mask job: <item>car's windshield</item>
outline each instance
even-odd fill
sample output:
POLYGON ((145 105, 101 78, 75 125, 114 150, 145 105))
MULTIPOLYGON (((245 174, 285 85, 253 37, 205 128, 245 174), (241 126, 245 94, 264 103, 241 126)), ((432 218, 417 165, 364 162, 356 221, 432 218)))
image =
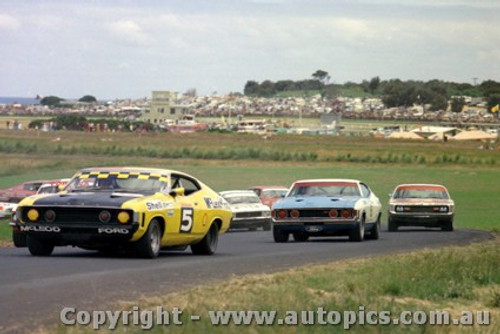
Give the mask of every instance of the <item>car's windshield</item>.
POLYGON ((233 195, 229 196, 225 195, 227 196, 223 196, 229 204, 243 204, 248 203, 252 204, 261 202, 257 196, 243 195, 233 195))
POLYGON ((167 184, 158 178, 140 178, 135 175, 112 175, 114 174, 106 175, 93 175, 83 174, 72 179, 65 189, 66 190, 71 192, 86 191, 107 191, 122 192, 145 193, 153 193, 161 191, 166 188, 167 184))
POLYGON ((263 198, 272 198, 283 197, 287 192, 287 190, 275 189, 270 189, 268 190, 263 190, 261 196, 263 198))
POLYGON ((441 187, 429 186, 407 186, 403 187, 398 187, 393 196, 396 199, 406 199, 411 198, 424 199, 428 198, 437 199, 448 199, 449 197, 445 189, 441 187))
POLYGON ((304 183, 299 183, 295 184, 289 195, 290 197, 299 196, 360 196, 358 184, 351 182, 306 182, 304 183))

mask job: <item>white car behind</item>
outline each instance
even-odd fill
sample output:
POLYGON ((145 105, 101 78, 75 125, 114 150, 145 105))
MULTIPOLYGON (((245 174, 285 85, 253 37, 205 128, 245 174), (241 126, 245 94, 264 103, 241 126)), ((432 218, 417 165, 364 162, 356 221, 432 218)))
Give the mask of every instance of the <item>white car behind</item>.
POLYGON ((219 193, 229 204, 233 213, 233 219, 230 227, 231 229, 240 228, 247 228, 251 230, 255 230, 260 227, 267 231, 271 229, 271 211, 269 207, 261 203, 259 198, 254 191, 248 190, 233 190, 231 191, 223 191, 219 193))

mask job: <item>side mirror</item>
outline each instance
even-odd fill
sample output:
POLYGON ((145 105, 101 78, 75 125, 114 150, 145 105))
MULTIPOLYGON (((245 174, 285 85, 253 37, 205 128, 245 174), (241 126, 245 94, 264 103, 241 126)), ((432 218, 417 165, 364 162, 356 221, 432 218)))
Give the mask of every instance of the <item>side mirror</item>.
POLYGON ((172 189, 169 193, 172 197, 183 196, 185 192, 185 189, 182 187, 178 188, 176 188, 172 189))
POLYGON ((392 193, 388 193, 388 197, 391 198, 392 197, 392 193))

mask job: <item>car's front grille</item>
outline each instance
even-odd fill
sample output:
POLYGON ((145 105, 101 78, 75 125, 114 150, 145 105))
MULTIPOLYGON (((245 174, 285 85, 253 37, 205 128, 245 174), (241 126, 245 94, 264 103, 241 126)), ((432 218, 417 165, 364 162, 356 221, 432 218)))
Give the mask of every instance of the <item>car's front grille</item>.
MULTIPOLYGON (((74 225, 90 223, 104 223, 99 218, 100 213, 104 211, 108 211, 110 215, 109 221, 105 222, 108 224, 119 224, 117 218, 119 212, 126 211, 129 213, 131 219, 129 223, 132 223, 133 213, 131 210, 101 208, 59 207, 36 207, 39 218, 34 222, 42 223, 48 223, 70 225, 74 225), (54 218, 50 220, 46 218, 46 213, 50 210, 54 212, 54 218)), ((22 213, 22 221, 27 222, 33 222, 28 216, 28 212, 34 208, 28 207, 24 207, 22 213)))
POLYGON ((422 206, 405 205, 401 206, 397 206, 396 209, 397 212, 408 213, 447 213, 449 210, 448 206, 442 206, 438 205, 430 206, 422 206))
POLYGON ((264 216, 264 213, 259 211, 255 212, 245 212, 237 213, 235 214, 235 218, 253 218, 260 217, 264 216))

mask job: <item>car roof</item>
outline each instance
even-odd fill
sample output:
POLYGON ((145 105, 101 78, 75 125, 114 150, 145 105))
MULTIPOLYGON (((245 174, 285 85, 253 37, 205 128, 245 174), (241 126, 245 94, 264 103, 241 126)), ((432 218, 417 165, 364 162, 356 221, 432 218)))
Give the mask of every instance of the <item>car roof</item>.
POLYGON ((141 173, 149 173, 166 174, 169 176, 172 174, 178 174, 196 179, 197 178, 184 172, 179 171, 175 170, 158 168, 142 167, 119 167, 114 166, 110 167, 94 167, 81 169, 77 173, 103 172, 115 172, 132 173, 136 172, 141 173))
POLYGON ((248 189, 252 189, 269 190, 275 190, 273 189, 280 190, 288 190, 288 187, 282 186, 253 186, 248 188, 248 189))
POLYGON ((165 169, 156 168, 138 167, 93 167, 89 168, 85 168, 80 170, 80 172, 105 172, 103 171, 110 172, 148 172, 167 173, 176 172, 176 171, 165 169))
POLYGON ((317 183, 325 182, 346 182, 359 183, 362 181, 351 179, 338 179, 334 178, 330 179, 324 178, 326 179, 308 179, 298 180, 294 182, 294 184, 299 183, 319 182, 317 183))
POLYGON ((257 196, 254 191, 248 190, 229 190, 227 191, 222 191, 218 193, 223 196, 229 195, 227 196, 235 196, 239 195, 252 196, 257 196))
POLYGON ((396 189, 400 187, 410 187, 414 186, 431 187, 441 187, 445 189, 446 191, 446 187, 444 185, 438 184, 434 184, 416 183, 413 183, 409 184, 400 184, 395 187, 396 189))

